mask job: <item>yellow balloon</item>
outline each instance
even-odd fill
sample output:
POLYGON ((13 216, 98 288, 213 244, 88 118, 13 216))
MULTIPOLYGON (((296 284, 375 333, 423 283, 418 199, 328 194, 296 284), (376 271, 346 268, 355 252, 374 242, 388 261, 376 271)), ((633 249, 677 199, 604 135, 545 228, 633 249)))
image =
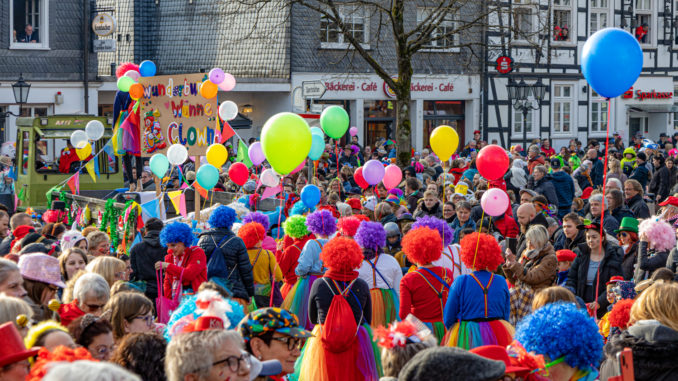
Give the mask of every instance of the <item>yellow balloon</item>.
POLYGON ((80 160, 84 160, 88 158, 91 154, 92 153, 92 149, 91 144, 88 143, 85 147, 76 149, 76 153, 80 160))
POLYGON ((453 153, 456 151, 459 144, 459 137, 456 131, 452 127, 445 125, 441 125, 434 129, 430 136, 430 145, 435 154, 443 161, 449 160, 453 153))
POLYGON ((220 168, 226 161, 228 157, 228 152, 224 145, 216 143, 209 146, 206 152, 206 156, 208 163, 216 167, 216 168, 220 168))

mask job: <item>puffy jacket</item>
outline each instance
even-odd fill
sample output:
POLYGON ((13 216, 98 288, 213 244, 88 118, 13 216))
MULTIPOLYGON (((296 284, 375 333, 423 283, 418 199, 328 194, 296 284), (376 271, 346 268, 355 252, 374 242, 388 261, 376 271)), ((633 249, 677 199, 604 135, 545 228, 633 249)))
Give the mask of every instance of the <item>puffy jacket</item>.
MULTIPOLYGON (((609 304, 606 297, 606 284, 613 275, 622 276, 622 270, 621 265, 623 258, 622 248, 609 242, 604 246, 605 252, 598 269, 599 273, 598 280, 598 293, 597 301, 600 307, 597 310, 599 318, 603 316, 606 311, 609 304)), ((566 284, 566 286, 574 291, 575 295, 583 299, 586 297, 586 286, 587 276, 590 260, 590 250, 587 246, 581 245, 574 250, 577 256, 571 266, 566 284)), ((588 303, 595 301, 593 300, 583 300, 588 303)), ((595 280, 592 287, 596 287, 595 280)))
POLYGON ((227 283, 234 297, 247 300, 254 295, 254 281, 251 263, 244 242, 229 229, 223 228, 214 228, 200 234, 199 239, 198 246, 203 249, 207 258, 208 262, 217 245, 224 239, 220 249, 215 252, 224 256, 229 273, 216 275, 221 278, 228 278, 227 283))
POLYGON ((633 147, 627 147, 623 152, 623 157, 621 161, 621 166, 624 173, 628 176, 633 170, 636 166, 636 153, 633 147), (630 154, 634 156, 630 159, 627 159, 625 155, 630 154))
POLYGON ((551 181, 555 188, 555 192, 557 196, 558 202, 558 209, 568 209, 571 207, 573 199, 575 194, 574 183, 572 177, 563 171, 554 171, 551 175, 551 181))
POLYGON ((149 231, 142 240, 130 249, 130 261, 133 272, 132 275, 132 280, 145 282, 146 286, 145 294, 149 299, 154 300, 158 295, 156 280, 155 262, 162 261, 167 253, 167 249, 161 245, 159 238, 159 231, 149 231))
POLYGON ((543 155, 539 154, 533 158, 528 160, 528 163, 527 168, 530 175, 533 171, 536 166, 545 164, 545 159, 543 155))
POLYGON ((207 280, 207 263, 204 252, 200 247, 185 247, 181 266, 174 264, 174 256, 171 254, 166 255, 164 261, 169 263, 165 271, 163 285, 164 295, 167 297, 173 297, 172 292, 172 286, 174 281, 180 279, 184 290, 190 288, 195 292, 197 292, 201 284, 207 280))
POLYGON ((538 193, 543 195, 548 200, 549 204, 552 204, 558 206, 559 204, 554 184, 551 179, 551 175, 545 175, 542 179, 538 180, 533 180, 533 184, 531 187, 528 182, 528 188, 533 190, 538 193))
POLYGON ((649 208, 639 193, 631 198, 625 200, 626 204, 632 212, 634 217, 638 219, 646 219, 650 217, 650 213, 649 208))
POLYGON ((638 241, 637 264, 634 274, 634 281, 637 283, 648 278, 657 269, 666 266, 667 260, 669 255, 668 251, 657 252, 648 248, 648 242, 638 241))

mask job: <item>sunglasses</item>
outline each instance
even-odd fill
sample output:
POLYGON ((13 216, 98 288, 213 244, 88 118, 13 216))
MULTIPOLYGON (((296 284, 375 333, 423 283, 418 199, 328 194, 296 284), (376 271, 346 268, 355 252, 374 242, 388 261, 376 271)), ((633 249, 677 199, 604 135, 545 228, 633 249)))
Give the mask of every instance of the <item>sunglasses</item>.
POLYGON ((621 237, 626 237, 630 235, 626 232, 620 232, 619 235, 621 237))

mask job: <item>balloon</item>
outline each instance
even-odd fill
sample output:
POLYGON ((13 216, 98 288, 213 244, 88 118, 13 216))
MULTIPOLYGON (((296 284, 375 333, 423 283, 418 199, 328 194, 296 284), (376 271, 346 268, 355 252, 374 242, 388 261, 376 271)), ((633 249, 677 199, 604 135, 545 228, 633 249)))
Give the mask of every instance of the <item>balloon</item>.
POLYGON ((357 127, 353 126, 354 127, 350 127, 349 132, 350 136, 352 136, 352 137, 357 135, 358 134, 358 130, 357 127))
POLYGON ((132 78, 136 83, 141 76, 141 75, 138 71, 134 70, 129 70, 123 75, 132 78))
POLYGON ((262 151, 261 144, 260 142, 256 142, 252 144, 251 144, 248 149, 248 155, 253 165, 258 166, 266 159, 262 151))
POLYGON ((505 213, 509 206, 509 198, 506 192, 501 189, 497 188, 490 188, 485 192, 481 198, 481 206, 485 213, 491 216, 496 217, 501 215, 505 213))
POLYGON ((318 135, 324 138, 324 133, 322 129, 318 127, 311 127, 310 130, 313 135, 318 135))
POLYGON ((354 173, 354 179, 356 183, 360 188, 365 189, 370 185, 365 181, 365 180, 363 176, 363 167, 358 167, 354 173))
POLYGON ((214 166, 210 164, 207 164, 202 166, 197 170, 196 175, 196 180, 201 187, 207 190, 211 190, 218 183, 219 177, 219 170, 214 166))
POLYGON ((200 87, 200 93, 203 97, 207 99, 211 99, 216 97, 218 92, 218 86, 209 80, 205 80, 200 87))
POLYGON ((362 171, 362 175, 365 181, 370 185, 375 185, 379 183, 383 178, 385 174, 385 169, 383 165, 380 161, 376 160, 370 160, 365 163, 362 171))
POLYGON ((268 187, 275 187, 280 184, 280 179, 275 172, 271 169, 265 169, 261 174, 260 179, 262 184, 268 187))
POLYGON ((219 68, 213 68, 209 73, 209 80, 213 83, 217 85, 218 85, 223 82, 225 78, 225 74, 223 70, 219 68))
POLYGON ((85 130, 88 139, 94 141, 98 140, 103 136, 105 128, 102 122, 96 120, 92 120, 87 123, 85 130))
POLYGON ((249 171, 246 165, 240 162, 237 162, 230 166, 228 173, 229 179, 239 186, 243 186, 249 178, 249 171))
POLYGON ((600 95, 607 98, 614 98, 628 91, 640 75, 643 65, 643 53, 639 43, 635 37, 626 31, 618 28, 605 28, 595 33, 587 39, 582 51, 581 66, 582 73, 592 88, 600 95))
POLYGON ((77 149, 80 149, 85 147, 88 143, 88 136, 86 132, 82 130, 76 130, 71 134, 70 141, 73 147, 77 149))
POLYGON ((497 145, 488 145, 481 149, 478 154, 476 160, 476 166, 481 176, 489 180, 496 180, 502 178, 509 168, 509 159, 505 150, 501 147, 497 145))
POLYGON ((296 114, 287 112, 283 112, 275 115, 268 119, 261 132, 261 146, 266 158, 276 172, 282 175, 288 174, 303 162, 309 154, 312 143, 312 136, 308 124, 303 118, 296 114))
POLYGON ((144 77, 148 77, 155 76, 157 71, 156 65, 151 61, 149 60, 144 60, 139 66, 139 71, 141 76, 144 77))
POLYGON ((457 149, 459 142, 459 137, 456 131, 451 126, 441 125, 434 129, 430 136, 430 144, 432 149, 436 154, 440 160, 445 161, 449 160, 451 156, 457 149))
POLYGON ((219 107, 219 115, 222 119, 227 121, 232 120, 236 118, 238 113, 238 108, 237 104, 231 101, 226 101, 221 103, 219 107))
POLYGON ((304 160, 291 172, 290 173, 290 174, 294 174, 298 172, 303 169, 306 163, 305 164, 305 160, 304 160))
POLYGON ((349 126, 350 119, 346 111, 341 106, 330 106, 321 112, 320 120, 320 124, 325 134, 335 139, 341 138, 346 132, 349 126))
POLYGON ((206 152, 206 158, 208 163, 218 168, 222 166, 226 161, 228 157, 228 152, 224 145, 218 143, 214 143, 209 146, 206 152))
POLYGON ((223 91, 229 91, 233 90, 236 85, 236 81, 234 77, 230 74, 228 73, 224 73, 224 78, 222 82, 218 84, 219 89, 223 91))
POLYGON ((173 144, 168 148, 167 153, 167 157, 170 163, 174 165, 180 165, 184 163, 188 157, 188 153, 186 147, 180 144, 173 144))
POLYGON ((133 100, 137 100, 143 97, 144 93, 144 86, 138 83, 135 83, 130 86, 129 91, 130 96, 133 100))
POLYGON ((319 160, 323 153, 325 149, 325 143, 323 137, 312 133, 312 143, 310 151, 308 156, 311 160, 316 161, 314 160, 319 160))
POLYGON ((300 196, 303 203, 306 207, 310 209, 316 206, 319 202, 321 197, 321 193, 318 187, 311 184, 307 184, 302 190, 300 196))
POLYGON ((149 164, 151 171, 159 178, 163 178, 167 172, 169 168, 170 164, 167 158, 164 154, 160 153, 155 153, 157 154, 152 155, 151 160, 150 158, 149 164))
POLYGON ((135 84, 135 81, 131 78, 127 76, 121 76, 117 81, 117 87, 120 91, 124 92, 128 92, 133 84, 135 84))
POLYGON ((81 160, 85 160, 90 156, 92 152, 92 148, 91 144, 87 143, 86 144, 83 148, 76 148, 76 153, 79 159, 81 160))
POLYGON ((402 172, 400 168, 393 164, 389 164, 385 169, 385 173, 382 181, 384 185, 387 189, 392 189, 397 187, 400 183, 402 179, 402 172))

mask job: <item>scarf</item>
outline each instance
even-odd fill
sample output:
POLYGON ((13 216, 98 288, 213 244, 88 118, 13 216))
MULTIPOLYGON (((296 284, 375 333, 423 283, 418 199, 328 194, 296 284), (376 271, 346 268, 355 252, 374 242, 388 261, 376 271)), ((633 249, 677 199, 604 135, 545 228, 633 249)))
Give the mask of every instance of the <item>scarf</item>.
POLYGON ((352 281, 358 277, 359 273, 356 271, 351 270, 347 272, 348 271, 338 271, 333 269, 329 269, 324 273, 324 277, 328 277, 337 281, 348 282, 352 281))

